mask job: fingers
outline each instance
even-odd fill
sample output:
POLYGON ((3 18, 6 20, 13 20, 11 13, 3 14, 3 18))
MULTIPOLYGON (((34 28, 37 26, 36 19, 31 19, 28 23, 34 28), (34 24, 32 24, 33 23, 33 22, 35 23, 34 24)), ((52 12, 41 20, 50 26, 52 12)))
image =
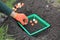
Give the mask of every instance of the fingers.
POLYGON ((21 13, 21 14, 16 13, 15 15, 17 16, 13 17, 23 25, 26 25, 28 23, 28 19, 26 15, 21 13))
POLYGON ((26 17, 24 17, 23 21, 24 25, 27 25, 28 23, 28 18, 26 17))
POLYGON ((22 21, 20 21, 22 25, 25 25, 25 22, 21 20, 22 21))
POLYGON ((28 20, 25 20, 25 22, 23 21, 21 21, 22 26, 23 25, 27 25, 28 24, 28 20))
POLYGON ((23 25, 26 25, 28 23, 28 19, 25 14, 22 14, 23 18, 22 16, 22 20, 21 20, 23 25))
POLYGON ((28 23, 28 19, 26 18, 27 19, 23 19, 23 21, 25 24, 26 26, 28 23))

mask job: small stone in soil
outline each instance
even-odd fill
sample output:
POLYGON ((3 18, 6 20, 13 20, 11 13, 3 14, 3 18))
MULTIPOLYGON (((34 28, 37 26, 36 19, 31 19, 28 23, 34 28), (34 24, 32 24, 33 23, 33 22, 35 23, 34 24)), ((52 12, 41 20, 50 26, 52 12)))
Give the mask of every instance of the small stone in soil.
POLYGON ((50 5, 46 5, 47 9, 49 6, 50 5))

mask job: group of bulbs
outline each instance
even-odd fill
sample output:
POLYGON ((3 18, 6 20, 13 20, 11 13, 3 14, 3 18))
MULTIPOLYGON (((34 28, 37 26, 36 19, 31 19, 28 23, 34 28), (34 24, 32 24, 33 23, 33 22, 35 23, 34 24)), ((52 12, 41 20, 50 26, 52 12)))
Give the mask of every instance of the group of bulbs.
POLYGON ((35 19, 31 20, 30 21, 31 26, 33 26, 39 22, 35 19))
POLYGON ((15 12, 17 9, 22 7, 23 5, 24 7, 24 3, 18 3, 14 5, 16 6, 12 8, 15 12))

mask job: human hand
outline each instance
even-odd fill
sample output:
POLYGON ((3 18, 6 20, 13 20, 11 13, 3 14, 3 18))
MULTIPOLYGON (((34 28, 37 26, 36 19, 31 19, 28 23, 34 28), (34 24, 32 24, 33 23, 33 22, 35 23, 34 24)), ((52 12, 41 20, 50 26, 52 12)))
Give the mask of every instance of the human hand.
POLYGON ((23 13, 16 13, 12 14, 12 17, 18 21, 23 25, 26 25, 28 23, 28 19, 26 15, 23 13))

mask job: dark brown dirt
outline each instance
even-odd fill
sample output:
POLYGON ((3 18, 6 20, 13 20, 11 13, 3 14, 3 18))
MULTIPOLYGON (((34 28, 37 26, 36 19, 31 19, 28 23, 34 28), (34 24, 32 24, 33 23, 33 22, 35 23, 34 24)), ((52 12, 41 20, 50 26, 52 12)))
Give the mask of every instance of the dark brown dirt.
POLYGON ((56 10, 58 10, 58 9, 49 4, 44 0, 21 0, 19 1, 17 0, 17 2, 24 2, 26 6, 25 5, 26 10, 24 12, 28 15, 30 15, 31 11, 32 13, 36 13, 44 19, 51 24, 51 27, 38 35, 36 37, 32 36, 33 37, 28 36, 17 24, 15 20, 11 18, 8 19, 9 29, 8 33, 11 34, 15 35, 14 38, 15 36, 16 40, 60 40, 60 12, 56 10), (49 6, 49 8, 46 8, 47 3, 49 6), (27 13, 25 12, 28 11, 27 13))

